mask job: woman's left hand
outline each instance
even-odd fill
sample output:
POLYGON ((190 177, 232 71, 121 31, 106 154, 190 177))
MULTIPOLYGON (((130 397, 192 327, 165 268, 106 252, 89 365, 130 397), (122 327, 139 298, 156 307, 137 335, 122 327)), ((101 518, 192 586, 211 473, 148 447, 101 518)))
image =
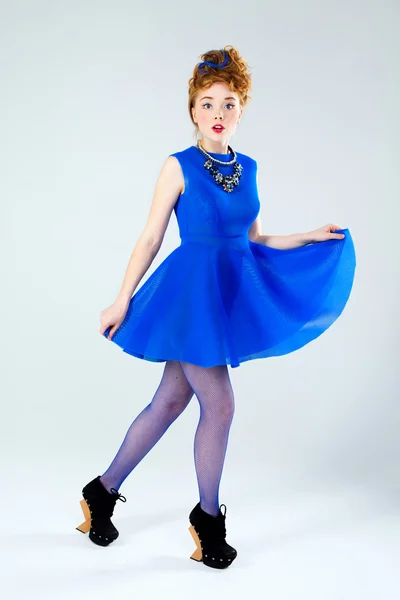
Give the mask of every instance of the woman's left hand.
POLYGON ((332 233, 343 228, 333 224, 328 224, 320 228, 307 233, 310 237, 310 241, 313 243, 326 241, 330 239, 342 239, 346 236, 342 233, 338 234, 332 233))

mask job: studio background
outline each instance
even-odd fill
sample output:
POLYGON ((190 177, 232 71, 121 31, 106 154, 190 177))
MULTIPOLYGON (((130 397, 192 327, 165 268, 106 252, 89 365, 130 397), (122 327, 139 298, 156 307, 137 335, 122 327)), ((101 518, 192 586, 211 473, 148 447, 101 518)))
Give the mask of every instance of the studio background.
MULTIPOLYGON (((387 1, 273 2, 131 2, 23 0, 1 5, 1 145, 2 393, 1 448, 3 536, 1 554, 11 598, 75 598, 130 597, 140 591, 143 598, 220 597, 221 589, 240 599, 255 585, 257 598, 395 598, 395 566, 399 559, 399 320, 398 181, 399 131, 399 4, 387 1), (99 312, 115 300, 131 253, 147 220, 156 181, 166 156, 195 143, 187 106, 187 83, 202 52, 232 43, 248 62, 253 78, 252 98, 231 141, 232 148, 256 158, 264 234, 287 234, 313 230, 330 222, 351 229, 358 261, 353 289, 344 312, 326 333, 302 349, 286 356, 251 361, 229 370, 235 394, 236 407, 220 489, 220 501, 227 505, 228 539, 240 541, 240 557, 221 583, 187 558, 192 550, 186 518, 198 495, 193 458, 193 439, 200 412, 196 397, 120 489, 129 502, 117 503, 115 520, 122 534, 111 550, 99 553, 74 529, 82 520, 79 504, 82 485, 107 469, 132 420, 153 399, 165 365, 130 357, 99 334, 99 312)), ((163 245, 140 286, 180 241, 174 212, 163 245)))

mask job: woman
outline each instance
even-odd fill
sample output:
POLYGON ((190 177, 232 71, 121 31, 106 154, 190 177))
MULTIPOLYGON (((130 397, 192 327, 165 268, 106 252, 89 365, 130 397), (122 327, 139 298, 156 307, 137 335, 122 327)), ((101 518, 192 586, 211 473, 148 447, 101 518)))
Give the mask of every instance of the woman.
POLYGON ((131 424, 117 454, 106 471, 85 485, 81 505, 87 520, 77 529, 88 533, 94 543, 106 546, 118 537, 118 532, 110 520, 117 500, 127 501, 118 491, 122 483, 186 407, 195 393, 200 405, 200 417, 194 440, 194 457, 200 499, 189 515, 190 531, 198 548, 190 557, 213 568, 227 568, 237 556, 237 551, 226 542, 226 505, 219 505, 219 487, 234 410, 234 397, 227 366, 236 367, 244 361, 292 352, 319 336, 338 318, 348 299, 353 281, 355 266, 354 246, 349 232, 331 224, 307 233, 277 236, 262 234, 257 187, 257 162, 249 156, 232 150, 230 141, 249 98, 251 79, 246 63, 233 46, 205 53, 189 81, 189 113, 198 135, 197 144, 170 155, 165 161, 158 179, 148 220, 131 257, 121 289, 113 305, 102 311, 100 333, 133 356, 150 361, 165 362, 163 376, 152 400, 131 424), (160 248, 173 209, 178 220, 181 243, 162 263, 136 293, 132 295, 160 248))

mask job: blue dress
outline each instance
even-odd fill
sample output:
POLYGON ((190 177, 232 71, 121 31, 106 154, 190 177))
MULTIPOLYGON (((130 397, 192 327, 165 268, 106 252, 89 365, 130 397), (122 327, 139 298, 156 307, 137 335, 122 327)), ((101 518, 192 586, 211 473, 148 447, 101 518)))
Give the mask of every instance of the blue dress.
MULTIPOLYGON (((319 336, 332 325, 344 309, 352 288, 356 263, 354 245, 348 228, 337 231, 346 235, 344 239, 333 239, 286 250, 273 248, 248 240, 248 230, 260 211, 256 176, 257 162, 250 156, 237 152, 237 160, 243 167, 241 180, 231 193, 225 192, 204 167, 205 157, 197 147, 193 145, 184 150, 173 154, 181 164, 185 186, 174 207, 180 234, 181 242, 154 271, 132 297, 125 318, 111 340, 129 354, 150 361, 179 360, 203 366, 226 365, 237 367, 244 361, 286 354, 295 351, 319 336)), ((223 175, 233 173, 233 165, 218 166, 223 175)), ((218 160, 229 161, 233 155, 210 153, 218 160)), ((110 327, 103 334, 108 335, 110 327)))

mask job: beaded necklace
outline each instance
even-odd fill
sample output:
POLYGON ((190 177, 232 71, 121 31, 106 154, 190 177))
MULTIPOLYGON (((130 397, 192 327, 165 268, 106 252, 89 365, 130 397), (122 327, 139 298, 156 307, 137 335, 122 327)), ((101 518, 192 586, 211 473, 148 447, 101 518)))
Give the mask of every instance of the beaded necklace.
POLYGON ((229 193, 233 191, 234 187, 238 185, 242 174, 243 166, 237 162, 236 154, 228 144, 228 149, 233 155, 233 159, 227 162, 218 160, 205 151, 201 146, 199 140, 196 147, 206 156, 206 160, 204 166, 210 173, 218 185, 222 184, 222 188, 229 193), (223 175, 219 170, 216 164, 224 166, 234 165, 234 173, 231 175, 223 175))

